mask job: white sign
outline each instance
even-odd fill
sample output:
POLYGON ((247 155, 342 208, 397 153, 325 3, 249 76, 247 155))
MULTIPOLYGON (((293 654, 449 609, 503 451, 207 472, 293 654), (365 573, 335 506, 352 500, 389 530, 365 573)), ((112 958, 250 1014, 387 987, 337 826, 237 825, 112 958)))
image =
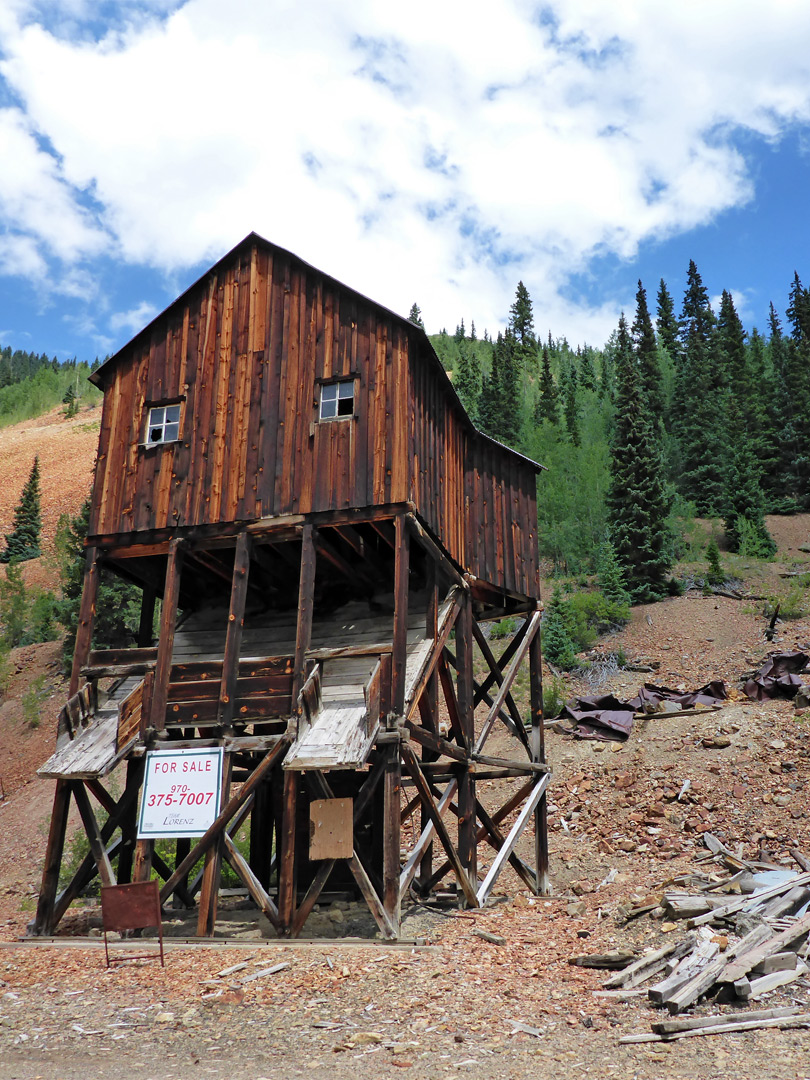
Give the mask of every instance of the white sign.
POLYGON ((223 748, 216 748, 149 751, 146 756, 146 770, 141 802, 138 835, 139 839, 175 837, 198 837, 204 834, 219 814, 223 767, 223 748))

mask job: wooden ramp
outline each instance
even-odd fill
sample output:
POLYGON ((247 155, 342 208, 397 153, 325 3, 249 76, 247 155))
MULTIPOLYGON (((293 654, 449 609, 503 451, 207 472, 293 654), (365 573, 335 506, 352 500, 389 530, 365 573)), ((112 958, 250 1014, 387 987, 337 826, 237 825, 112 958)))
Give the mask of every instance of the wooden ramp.
POLYGON ((60 714, 55 752, 37 772, 41 778, 90 779, 105 776, 123 759, 137 740, 135 736, 124 745, 118 745, 118 733, 120 706, 141 681, 138 677, 130 677, 117 684, 97 705, 90 700, 86 691, 72 699, 60 714))

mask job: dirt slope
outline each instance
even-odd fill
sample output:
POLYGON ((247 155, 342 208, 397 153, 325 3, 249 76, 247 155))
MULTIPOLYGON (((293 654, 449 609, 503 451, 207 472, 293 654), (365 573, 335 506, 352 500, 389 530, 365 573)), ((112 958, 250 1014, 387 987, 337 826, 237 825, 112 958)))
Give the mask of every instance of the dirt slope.
MULTIPOLYGON (((100 427, 101 406, 83 407, 75 417, 66 420, 59 407, 39 417, 0 430, 0 535, 4 535, 11 527, 14 512, 35 457, 39 457, 41 479, 42 527, 43 554, 47 556, 52 553, 54 536, 58 520, 62 513, 76 514, 90 490, 100 427)), ((53 571, 46 558, 26 565, 26 578, 44 584, 53 582, 53 571)))
MULTIPOLYGON (((554 896, 531 898, 510 871, 503 876, 495 903, 480 912, 449 911, 426 920, 432 952, 405 952, 339 945, 293 948, 283 943, 169 954, 166 968, 126 965, 107 975, 95 950, 8 949, 33 914, 53 784, 31 778, 52 747, 56 712, 65 694, 55 667, 55 644, 16 650, 9 698, 0 705, 0 773, 9 796, 0 806, 0 1079, 25 1076, 144 1078, 183 1075, 196 1066, 217 1077, 306 1076, 374 1080, 387 1075, 514 1078, 550 1076, 572 1071, 598 1077, 805 1077, 809 1034, 771 1031, 658 1046, 618 1047, 618 1036, 647 1029, 654 1014, 642 1001, 619 1002, 593 997, 603 975, 567 965, 573 953, 661 944, 661 924, 645 918, 622 926, 618 907, 693 866, 707 829, 751 856, 763 848, 775 861, 791 865, 790 846, 810 852, 810 817, 806 792, 810 763, 810 721, 787 702, 747 703, 736 692, 720 712, 687 717, 659 716, 637 725, 628 742, 614 750, 604 744, 571 741, 551 730, 546 739, 553 768, 549 813, 554 896), (205 981, 241 959, 252 966, 290 965, 211 1002, 205 981), (27 725, 19 699, 34 679, 42 676, 47 694, 40 727, 27 725), (534 1027, 538 1034, 511 1034, 513 1018, 534 1027), (504 945, 480 939, 476 929, 497 935, 504 945)), ((647 679, 692 688, 719 676, 735 691, 741 674, 757 665, 771 649, 810 645, 808 617, 781 623, 773 646, 764 641, 764 601, 692 594, 635 610, 629 627, 597 644, 596 657, 620 650, 630 659, 659 665, 652 676, 594 664, 588 681, 569 680, 569 690, 608 689, 626 697, 647 679)), ((66 421, 54 414, 35 429, 0 431, 0 461, 16 463, 0 477, 0 525, 7 525, 34 456, 40 453, 48 537, 61 509, 76 510, 87 488, 95 450, 97 413, 66 421)), ((772 564, 752 564, 724 554, 724 563, 756 597, 800 595, 795 578, 779 576, 810 568, 810 557, 797 549, 810 538, 810 516, 768 520, 781 552, 772 564)), ((810 986, 803 980, 763 1001, 763 1006, 809 1002, 810 986)), ((521 851, 529 858, 532 838, 526 836, 521 851)))

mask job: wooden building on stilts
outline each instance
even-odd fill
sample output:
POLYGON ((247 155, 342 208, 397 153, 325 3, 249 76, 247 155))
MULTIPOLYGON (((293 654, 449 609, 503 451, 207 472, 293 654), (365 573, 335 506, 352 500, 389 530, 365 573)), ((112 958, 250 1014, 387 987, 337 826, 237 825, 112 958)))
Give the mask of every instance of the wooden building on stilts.
POLYGON ((52 934, 71 903, 97 874, 104 885, 161 877, 161 898, 198 906, 198 935, 213 935, 222 863, 226 859, 279 935, 299 935, 321 894, 343 890, 364 898, 384 937, 398 937, 403 897, 428 894, 450 874, 466 906, 483 905, 507 861, 531 890, 545 892, 548 882, 537 551, 536 464, 478 432, 468 418, 423 330, 252 233, 92 375, 104 396, 78 631, 67 703, 59 715, 56 750, 39 774, 57 781, 34 933, 52 934), (200 839, 177 838, 173 860, 159 857, 151 840, 137 838, 137 807, 148 749, 223 746, 222 803, 213 825, 200 839), (101 566, 143 589, 139 641, 130 649, 93 649, 93 627, 101 566), (75 801, 91 850, 62 891, 58 885, 70 802, 75 801), (497 661, 480 623, 508 615, 520 616, 518 631, 497 661), (531 715, 521 715, 511 694, 517 671, 528 659, 531 715), (481 782, 509 778, 506 801, 483 800, 481 782), (249 852, 239 851, 232 837, 250 820, 249 852), (515 846, 530 821, 535 843, 519 857, 515 846), (488 668, 476 677, 473 662, 476 642, 488 668), (103 781, 118 767, 127 775, 115 789, 103 781), (188 871, 205 856, 196 880, 188 871))

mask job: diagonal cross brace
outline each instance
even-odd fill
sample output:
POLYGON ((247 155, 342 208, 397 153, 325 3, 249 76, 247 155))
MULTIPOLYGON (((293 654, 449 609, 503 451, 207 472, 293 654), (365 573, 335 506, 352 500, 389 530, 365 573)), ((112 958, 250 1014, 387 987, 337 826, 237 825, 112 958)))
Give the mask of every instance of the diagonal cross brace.
POLYGON ((477 901, 480 906, 484 905, 494 886, 500 873, 518 841, 527 822, 538 804, 548 785, 549 779, 549 774, 544 774, 533 789, 508 835, 505 842, 497 854, 487 874, 478 891, 477 901))

